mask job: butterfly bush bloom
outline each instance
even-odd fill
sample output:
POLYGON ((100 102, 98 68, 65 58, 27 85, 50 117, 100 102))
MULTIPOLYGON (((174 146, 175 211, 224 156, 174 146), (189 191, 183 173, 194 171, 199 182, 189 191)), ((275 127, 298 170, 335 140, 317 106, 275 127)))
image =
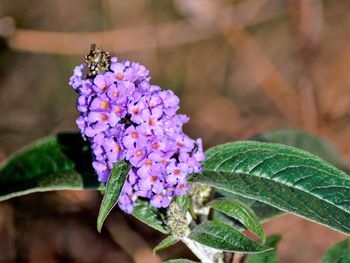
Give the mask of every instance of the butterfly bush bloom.
POLYGON ((201 139, 193 140, 182 132, 182 125, 190 120, 185 115, 175 114, 179 108, 179 99, 171 90, 164 90, 150 83, 149 71, 141 64, 128 61, 119 61, 116 57, 112 57, 109 68, 99 72, 94 65, 83 64, 76 67, 73 75, 70 79, 70 84, 79 95, 77 105, 80 115, 77 119, 77 124, 84 138, 90 141, 93 154, 93 166, 101 183, 107 183, 111 170, 117 161, 126 160, 132 165, 118 202, 119 207, 127 213, 131 213, 138 197, 149 199, 153 207, 168 207, 173 196, 186 194, 189 189, 186 178, 189 173, 198 173, 201 169, 201 163, 204 159, 201 139), (88 69, 95 70, 93 74, 83 74, 88 69))

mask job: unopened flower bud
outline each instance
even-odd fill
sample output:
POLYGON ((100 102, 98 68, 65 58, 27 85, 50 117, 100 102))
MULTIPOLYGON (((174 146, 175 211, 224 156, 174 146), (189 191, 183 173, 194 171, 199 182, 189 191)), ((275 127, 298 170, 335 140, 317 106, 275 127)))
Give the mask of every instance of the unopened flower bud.
POLYGON ((167 210, 167 212, 166 223, 172 235, 182 238, 188 236, 190 233, 190 229, 188 226, 187 219, 186 221, 186 216, 176 202, 172 202, 167 210))
POLYGON ((209 210, 208 208, 203 207, 205 204, 209 199, 211 191, 211 187, 204 184, 199 183, 196 183, 192 184, 192 187, 189 192, 189 195, 191 199, 194 212, 197 214, 208 214, 209 210))

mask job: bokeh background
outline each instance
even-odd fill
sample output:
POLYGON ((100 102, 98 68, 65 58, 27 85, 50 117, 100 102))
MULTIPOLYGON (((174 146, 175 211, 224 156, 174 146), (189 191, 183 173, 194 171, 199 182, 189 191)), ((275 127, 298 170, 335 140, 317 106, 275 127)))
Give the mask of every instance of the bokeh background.
MULTIPOLYGON (((181 99, 181 111, 192 118, 184 130, 193 137, 202 137, 206 147, 223 142, 248 138, 257 134, 283 127, 298 128, 326 138, 341 152, 345 159, 349 159, 350 110, 350 2, 339 0, 161 0, 55 0, 0 0, 0 161, 30 141, 64 130, 77 130, 75 123, 77 112, 75 107, 76 93, 67 85, 74 66, 81 63, 91 44, 95 43, 120 58, 139 61, 150 69, 153 83, 174 91, 181 99)), ((97 192, 79 192, 41 193, 14 199, 0 204, 0 262, 161 262, 161 258, 194 257, 180 244, 152 256, 152 248, 164 237, 151 229, 118 211, 114 211, 101 235, 97 234, 95 223, 101 197, 97 192)), ((343 235, 289 214, 264 225, 268 234, 283 234, 278 250, 282 262, 317 262, 330 245, 342 239, 343 235)))

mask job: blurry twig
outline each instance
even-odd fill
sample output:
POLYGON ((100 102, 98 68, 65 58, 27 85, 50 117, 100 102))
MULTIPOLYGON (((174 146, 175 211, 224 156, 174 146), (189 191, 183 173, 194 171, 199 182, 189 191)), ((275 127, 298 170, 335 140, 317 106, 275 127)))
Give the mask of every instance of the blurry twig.
POLYGON ((187 21, 181 21, 171 24, 156 26, 145 26, 134 28, 122 29, 100 32, 78 33, 54 32, 48 32, 32 30, 16 29, 13 35, 7 39, 10 47, 17 50, 41 53, 68 55, 80 54, 88 46, 92 43, 97 43, 105 49, 111 52, 119 52, 117 53, 152 49, 158 46, 165 47, 194 42, 211 37, 215 32, 212 28, 208 27, 199 29, 187 21))
POLYGON ((218 30, 222 33, 229 45, 236 51, 236 55, 244 61, 250 70, 257 83, 261 85, 265 92, 288 120, 294 124, 299 123, 299 99, 296 92, 284 78, 277 68, 273 64, 268 57, 266 57, 256 44, 253 38, 244 30, 245 24, 242 24, 242 17, 247 20, 252 20, 256 18, 260 10, 267 2, 267 0, 252 1, 248 1, 243 5, 240 6, 241 9, 245 8, 244 12, 238 12, 238 6, 233 7, 224 4, 222 0, 220 7, 226 12, 214 10, 212 14, 208 13, 208 10, 200 10, 201 7, 205 9, 205 5, 200 5, 201 1, 197 0, 186 1, 176 0, 187 12, 201 20, 217 25, 218 30), (188 4, 192 2, 194 4, 188 4))
POLYGON ((0 248, 1 252, 0 257, 0 262, 16 262, 16 230, 14 225, 13 216, 13 208, 9 205, 6 203, 2 203, 0 206, 0 248))
POLYGON ((317 91, 318 85, 315 73, 315 68, 319 52, 319 41, 322 32, 323 10, 322 1, 318 0, 305 1, 299 0, 299 1, 290 1, 290 12, 292 20, 295 24, 300 41, 300 46, 301 76, 298 82, 299 99, 300 99, 302 126, 311 132, 317 132, 321 123, 321 119, 319 118, 318 103, 318 96, 317 91))
MULTIPOLYGON (((121 214, 113 213, 109 216, 112 217, 113 215, 113 220, 108 220, 105 225, 115 243, 117 243, 123 250, 126 253, 132 258, 135 263, 160 263, 162 262, 161 258, 157 255, 153 255, 152 250, 143 238, 133 230, 129 227, 125 219, 121 214)), ((78 191, 63 191, 61 192, 57 192, 58 195, 75 203, 76 203, 85 209, 94 214, 97 210, 93 206, 92 208, 88 199, 92 197, 87 193, 82 192, 78 191)))
POLYGON ((348 44, 342 49, 340 50, 338 54, 333 61, 328 66, 331 70, 329 81, 324 86, 325 90, 322 97, 321 106, 322 113, 329 115, 334 118, 340 117, 345 114, 349 112, 349 108, 350 100, 348 96, 344 97, 342 95, 342 90, 344 87, 348 87, 349 75, 348 73, 350 65, 350 48, 348 44))
MULTIPOLYGON (((31 30, 15 28, 9 30, 6 26, 14 27, 12 23, 8 23, 8 19, 0 21, 0 36, 5 37, 10 48, 21 51, 52 54, 69 55, 81 54, 84 49, 92 43, 96 43, 111 52, 121 52, 139 51, 163 47, 168 47, 197 42, 203 40, 208 39, 219 33, 218 29, 211 23, 202 23, 198 17, 192 18, 171 23, 159 25, 150 25, 124 29, 118 29, 100 32, 86 32, 88 33, 78 32, 71 33, 65 32, 54 32, 31 30)), ((269 12, 266 16, 262 16, 257 19, 249 16, 240 17, 239 20, 242 25, 251 25, 259 23, 276 16, 280 10, 276 8, 276 12, 269 12)), ((240 9, 245 10, 246 6, 242 4, 235 7, 235 12, 240 14, 240 9)), ((222 10, 217 17, 225 16, 233 10, 222 10)))
POLYGON ((223 22, 219 21, 218 25, 223 35, 229 44, 236 52, 237 56, 243 60, 249 68, 254 78, 262 87, 266 93, 275 104, 277 107, 293 124, 298 123, 298 101, 297 95, 295 91, 284 78, 278 70, 264 54, 260 50, 253 39, 241 28, 232 23, 223 22))
POLYGON ((243 258, 244 258, 245 254, 239 253, 235 253, 234 256, 233 260, 232 258, 232 263, 238 263, 242 262, 243 258))
POLYGON ((124 217, 119 214, 115 214, 113 220, 109 220, 106 224, 106 226, 110 233, 114 241, 119 244, 126 253, 133 259, 135 263, 161 263, 162 261, 160 257, 152 252, 147 243, 133 230, 128 226, 124 217))
MULTIPOLYGON (((249 68, 254 78, 261 86, 280 111, 289 119, 291 123, 295 124, 299 122, 298 117, 297 119, 299 109, 298 101, 298 97, 296 93, 269 59, 260 50, 253 38, 244 30, 244 26, 238 17, 237 6, 233 9, 227 7, 225 13, 220 13, 217 17, 216 23, 219 30, 225 38, 229 45, 236 51, 236 55, 242 59, 249 68)), ((254 1, 249 7, 252 12, 249 12, 249 19, 253 19, 264 5, 267 1, 263 0, 261 1, 254 1)))

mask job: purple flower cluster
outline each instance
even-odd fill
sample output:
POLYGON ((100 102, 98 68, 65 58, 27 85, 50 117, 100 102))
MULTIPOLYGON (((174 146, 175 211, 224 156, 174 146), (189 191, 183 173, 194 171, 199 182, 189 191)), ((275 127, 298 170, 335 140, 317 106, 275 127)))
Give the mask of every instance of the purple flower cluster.
POLYGON ((176 114, 179 107, 179 99, 171 90, 162 90, 157 86, 150 84, 149 72, 144 66, 134 62, 126 61, 119 62, 116 57, 112 57, 109 71, 101 72, 92 78, 84 78, 84 64, 76 67, 73 75, 70 79, 70 84, 79 94, 77 105, 80 115, 77 120, 77 124, 85 138, 90 140, 93 152, 93 166, 97 173, 100 182, 106 183, 114 164, 121 160, 127 160, 132 166, 118 202, 120 208, 128 213, 132 213, 137 197, 148 198, 154 207, 168 207, 173 196, 185 194, 189 188, 186 180, 187 174, 200 172, 201 168, 200 162, 204 160, 201 139, 193 140, 183 133, 182 125, 190 119, 184 115, 176 114))

